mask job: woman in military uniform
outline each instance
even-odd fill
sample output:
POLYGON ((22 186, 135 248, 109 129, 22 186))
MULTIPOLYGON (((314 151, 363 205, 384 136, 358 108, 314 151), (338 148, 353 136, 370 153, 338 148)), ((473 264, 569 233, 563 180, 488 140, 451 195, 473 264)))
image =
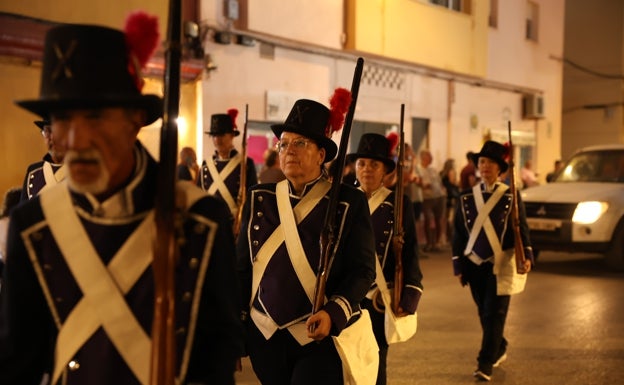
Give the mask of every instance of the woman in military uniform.
POLYGON ((327 136, 330 112, 324 105, 310 100, 297 100, 284 124, 273 125, 272 130, 279 139, 278 147, 280 164, 287 179, 278 183, 256 185, 250 190, 243 213, 243 223, 238 239, 238 266, 243 293, 248 334, 247 348, 254 371, 263 384, 343 384, 342 362, 331 337, 337 335, 360 315, 359 304, 375 278, 373 231, 364 194, 352 187, 341 184, 336 216, 337 231, 335 253, 330 263, 325 292, 327 301, 320 311, 312 315, 315 280, 320 258, 319 240, 328 205, 328 193, 331 185, 323 171, 323 164, 332 160, 337 152, 337 145, 327 136))
MULTIPOLYGON (((357 152, 347 156, 355 162, 356 176, 362 191, 366 194, 371 215, 375 238, 375 249, 378 260, 385 279, 389 283, 394 282, 395 262, 395 254, 392 243, 393 235, 395 193, 382 185, 384 177, 395 169, 395 163, 390 157, 390 143, 387 138, 380 134, 368 133, 361 136, 357 152)), ((419 263, 418 248, 412 205, 408 197, 403 196, 403 219, 404 241, 402 249, 403 285, 399 310, 402 315, 415 313, 423 290, 422 282, 422 275, 419 263)), ((370 311, 373 329, 379 348, 380 363, 377 381, 378 385, 386 384, 386 360, 389 346, 384 331, 384 311, 380 296, 375 296, 377 288, 373 285, 362 303, 363 307, 370 311)))

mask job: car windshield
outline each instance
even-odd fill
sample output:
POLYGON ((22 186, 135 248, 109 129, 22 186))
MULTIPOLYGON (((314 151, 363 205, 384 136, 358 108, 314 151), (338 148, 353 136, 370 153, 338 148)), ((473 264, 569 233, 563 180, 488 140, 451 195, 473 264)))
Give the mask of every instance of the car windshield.
POLYGON ((603 150, 601 151, 589 151, 576 154, 571 158, 555 180, 557 182, 601 182, 624 183, 624 150, 603 150))

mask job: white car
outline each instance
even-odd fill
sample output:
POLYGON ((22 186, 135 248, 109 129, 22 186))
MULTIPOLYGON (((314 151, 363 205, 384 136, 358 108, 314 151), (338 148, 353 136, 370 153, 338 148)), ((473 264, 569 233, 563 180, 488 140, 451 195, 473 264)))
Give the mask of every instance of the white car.
POLYGON ((587 147, 578 151, 571 157, 554 182, 522 190, 521 194, 526 210, 527 220, 530 231, 532 245, 535 250, 551 250, 575 252, 591 252, 604 253, 608 265, 620 270, 624 270, 624 145, 604 145, 587 147))

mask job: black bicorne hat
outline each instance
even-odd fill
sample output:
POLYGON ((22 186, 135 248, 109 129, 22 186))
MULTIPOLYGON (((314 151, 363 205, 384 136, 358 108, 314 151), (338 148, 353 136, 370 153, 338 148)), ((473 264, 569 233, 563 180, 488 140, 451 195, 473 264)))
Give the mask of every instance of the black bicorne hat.
POLYGON ((142 95, 138 85, 141 81, 134 59, 130 59, 124 33, 122 31, 100 26, 65 24, 50 29, 46 35, 43 56, 39 98, 34 100, 24 100, 15 102, 20 106, 46 119, 52 111, 68 109, 111 107, 126 107, 144 109, 147 114, 146 124, 150 124, 161 117, 163 108, 162 99, 156 95, 142 95))
POLYGON ((485 142, 480 152, 472 155, 474 163, 478 165, 478 159, 481 157, 485 157, 493 160, 497 162, 500 168, 500 172, 502 173, 506 172, 508 168, 508 164, 505 159, 508 155, 508 148, 502 144, 491 140, 485 142))
POLYGON ((45 126, 47 126, 51 125, 51 122, 47 120, 38 120, 33 122, 38 128, 39 130, 43 130, 45 126))
POLYGON ((325 149, 325 155, 324 162, 329 162, 337 155, 337 145, 331 139, 326 136, 326 130, 329 124, 330 114, 330 110, 326 107, 318 102, 306 99, 300 99, 295 102, 284 124, 275 124, 270 127, 278 139, 284 131, 296 133, 313 140, 321 148, 325 149))
POLYGON ((227 133, 230 133, 237 137, 241 133, 235 129, 235 123, 232 118, 231 114, 213 114, 211 117, 211 121, 210 130, 204 133, 214 136, 223 135, 227 133))
POLYGON ((366 158, 378 160, 382 162, 386 165, 388 174, 395 169, 395 162, 390 157, 390 141, 383 135, 375 133, 366 133, 361 136, 358 146, 357 152, 347 155, 348 159, 354 161, 359 158, 366 158))

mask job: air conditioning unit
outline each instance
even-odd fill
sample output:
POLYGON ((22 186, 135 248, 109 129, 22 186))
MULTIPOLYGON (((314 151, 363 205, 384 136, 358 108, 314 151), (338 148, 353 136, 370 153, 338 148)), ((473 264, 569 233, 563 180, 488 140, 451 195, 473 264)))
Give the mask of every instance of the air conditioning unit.
POLYGON ((529 94, 523 96, 522 103, 523 104, 522 109, 523 113, 522 115, 524 119, 539 119, 544 118, 544 103, 543 96, 535 94, 529 94))

